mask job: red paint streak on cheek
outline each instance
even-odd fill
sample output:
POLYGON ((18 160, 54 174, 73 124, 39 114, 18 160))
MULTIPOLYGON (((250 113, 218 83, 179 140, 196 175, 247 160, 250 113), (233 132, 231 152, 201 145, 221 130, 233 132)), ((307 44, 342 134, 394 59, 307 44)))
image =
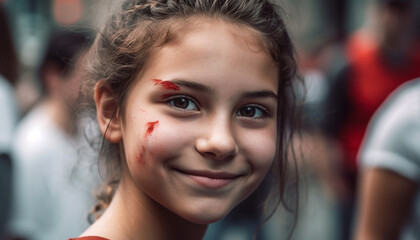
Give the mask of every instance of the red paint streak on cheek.
POLYGON ((155 84, 153 85, 159 85, 165 88, 165 89, 172 90, 180 90, 180 87, 177 85, 171 82, 167 81, 163 81, 159 79, 151 79, 153 80, 155 84))
MULTIPOLYGON (((156 121, 154 122, 150 122, 146 123, 146 132, 144 138, 145 143, 143 144, 147 144, 148 143, 148 139, 152 134, 156 127, 158 126, 159 122, 160 121, 156 121)), ((138 163, 140 164, 144 163, 145 159, 145 155, 147 155, 146 147, 144 146, 142 146, 139 154, 137 158, 138 163)), ((152 159, 153 156, 152 152, 150 152, 149 150, 149 154, 152 159)))
POLYGON ((149 122, 146 124, 147 130, 146 128, 145 139, 147 139, 152 134, 156 126, 157 128, 159 121, 154 121, 156 122, 149 122))
POLYGON ((143 145, 139 155, 137 159, 138 163, 142 164, 144 162, 144 158, 145 148, 143 145))

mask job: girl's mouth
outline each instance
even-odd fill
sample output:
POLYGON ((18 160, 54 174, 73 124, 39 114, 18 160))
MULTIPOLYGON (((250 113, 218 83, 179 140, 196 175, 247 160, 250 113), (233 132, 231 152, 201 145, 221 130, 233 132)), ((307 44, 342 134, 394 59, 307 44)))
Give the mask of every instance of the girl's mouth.
POLYGON ((212 171, 190 170, 184 170, 176 169, 176 171, 180 172, 180 173, 189 177, 197 183, 202 186, 206 188, 215 189, 222 188, 241 176, 240 174, 233 174, 228 172, 212 171))

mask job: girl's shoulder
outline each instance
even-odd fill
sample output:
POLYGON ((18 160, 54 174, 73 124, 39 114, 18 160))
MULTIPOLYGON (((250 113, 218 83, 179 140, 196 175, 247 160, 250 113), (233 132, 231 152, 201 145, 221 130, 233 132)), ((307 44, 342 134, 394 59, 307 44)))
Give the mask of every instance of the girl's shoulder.
POLYGON ((97 236, 86 236, 85 237, 73 238, 68 239, 70 240, 109 240, 109 239, 97 236))

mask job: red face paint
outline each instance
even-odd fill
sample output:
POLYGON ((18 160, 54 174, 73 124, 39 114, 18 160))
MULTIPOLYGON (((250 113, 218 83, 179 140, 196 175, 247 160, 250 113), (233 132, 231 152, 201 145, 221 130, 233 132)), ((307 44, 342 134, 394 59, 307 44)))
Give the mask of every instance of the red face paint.
MULTIPOLYGON (((147 145, 148 141, 148 139, 152 134, 156 126, 157 128, 159 121, 154 121, 156 122, 150 122, 146 123, 146 132, 144 138, 145 139, 145 143, 143 144, 147 145)), ((144 157, 146 154, 146 150, 145 146, 142 146, 139 154, 137 158, 137 160, 140 164, 144 162, 144 157)), ((152 158, 152 154, 150 151, 150 155, 152 158)))
POLYGON ((151 79, 156 83, 153 85, 159 85, 169 90, 180 90, 180 87, 177 85, 171 82, 167 81, 163 81, 159 79, 151 79))
POLYGON ((149 122, 146 124, 147 130, 146 128, 145 139, 146 139, 152 134, 156 126, 158 125, 159 121, 154 121, 156 122, 149 122))
POLYGON ((146 147, 142 146, 142 149, 137 159, 137 160, 140 164, 143 163, 144 158, 145 148, 146 147))

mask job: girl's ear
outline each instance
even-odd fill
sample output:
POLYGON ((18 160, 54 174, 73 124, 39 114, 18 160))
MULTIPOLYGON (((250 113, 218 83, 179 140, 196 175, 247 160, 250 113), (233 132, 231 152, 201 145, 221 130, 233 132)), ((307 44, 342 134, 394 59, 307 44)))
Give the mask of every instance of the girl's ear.
POLYGON ((98 124, 102 133, 107 140, 112 143, 117 143, 121 141, 122 137, 122 132, 121 123, 119 115, 118 107, 115 101, 115 98, 109 86, 103 83, 103 81, 98 81, 95 86, 94 91, 94 99, 96 104, 98 124))

